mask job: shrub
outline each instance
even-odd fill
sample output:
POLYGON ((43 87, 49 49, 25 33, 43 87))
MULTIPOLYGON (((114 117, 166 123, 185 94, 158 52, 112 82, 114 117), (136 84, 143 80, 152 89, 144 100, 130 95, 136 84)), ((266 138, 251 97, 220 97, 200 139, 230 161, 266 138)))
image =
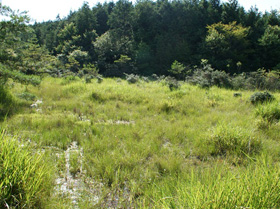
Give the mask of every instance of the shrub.
POLYGON ((125 74, 126 76, 126 80, 129 81, 127 82, 132 84, 138 82, 140 78, 138 75, 132 74, 125 74))
POLYGON ((248 89, 252 90, 254 89, 275 91, 280 89, 280 73, 275 71, 268 72, 264 69, 260 69, 254 72, 237 74, 238 75, 231 76, 223 71, 216 70, 210 66, 207 61, 203 60, 200 68, 195 67, 193 71, 191 76, 186 77, 186 80, 192 84, 199 85, 203 88, 208 88, 215 85, 215 86, 228 88, 232 88, 237 90, 242 89, 248 89))
POLYGON ((255 72, 251 72, 245 77, 247 77, 245 83, 246 81, 246 85, 248 89, 261 89, 259 90, 265 89, 265 73, 263 69, 259 69, 259 70, 255 72))
POLYGON ((207 141, 207 144, 212 148, 210 152, 211 154, 215 156, 220 155, 222 156, 230 154, 235 154, 239 156, 241 155, 248 154, 246 155, 257 153, 260 151, 261 147, 261 142, 253 137, 252 138, 251 134, 246 132, 240 128, 237 127, 235 128, 223 125, 220 125, 214 130, 212 134, 207 141))
POLYGON ((91 83, 91 80, 95 77, 91 75, 86 75, 85 78, 85 82, 87 83, 91 83))
POLYGON ((97 79, 97 83, 102 83, 103 81, 103 79, 101 75, 97 75, 96 77, 97 79))
POLYGON ((152 81, 156 81, 159 80, 159 76, 155 74, 152 74, 151 79, 152 81))
POLYGON ((101 102, 105 101, 105 99, 102 95, 101 93, 97 92, 92 92, 90 97, 92 100, 101 102))
POLYGON ((37 96, 31 93, 27 92, 22 92, 24 93, 17 94, 17 98, 18 97, 22 99, 29 101, 35 101, 37 98, 37 96))
POLYGON ((145 82, 148 83, 150 81, 148 77, 143 76, 141 79, 145 82))
POLYGON ((170 73, 172 73, 170 74, 178 79, 184 79, 184 78, 186 74, 187 67, 185 66, 181 63, 176 60, 172 63, 171 68, 171 69, 167 71, 170 73))
POLYGON ((192 76, 186 78, 187 81, 193 84, 201 86, 203 88, 208 88, 212 86, 216 86, 220 87, 231 88, 232 86, 231 82, 231 78, 228 74, 223 71, 215 70, 208 64, 202 64, 202 67, 200 68, 196 68, 194 71, 192 76))
POLYGON ((93 64, 87 64, 85 65, 84 63, 82 70, 84 73, 85 74, 91 75, 93 76, 97 76, 99 71, 97 67, 93 64))
POLYGON ((231 82, 232 88, 237 90, 242 89, 246 89, 246 83, 247 85, 245 73, 241 73, 243 74, 234 75, 231 80, 231 82))
POLYGON ((35 86, 40 84, 41 81, 39 77, 38 76, 30 75, 26 75, 21 72, 12 70, 8 68, 2 64, 0 62, 0 76, 1 74, 0 81, 0 85, 4 85, 6 82, 8 78, 10 78, 21 83, 26 84, 31 84, 35 86))
POLYGON ((165 82, 168 86, 171 91, 175 90, 180 88, 180 84, 179 83, 175 78, 169 76, 165 78, 165 82))
POLYGON ((242 93, 237 93, 239 92, 235 93, 232 95, 235 97, 242 97, 242 93))
POLYGON ((231 79, 229 75, 230 74, 228 74, 223 71, 214 70, 213 72, 212 70, 211 79, 211 85, 214 85, 220 87, 230 88, 232 87, 231 83, 231 79))
POLYGON ((15 139, 8 138, 4 133, 4 131, 0 130, 0 189, 0 208, 39 208, 42 203, 46 198, 50 196, 51 185, 52 181, 49 168, 47 168, 47 164, 43 161, 43 156, 40 154, 34 154, 27 150, 27 147, 23 146, 15 139))
POLYGON ((239 82, 242 83, 242 88, 249 89, 272 90, 271 91, 279 90, 280 88, 280 86, 279 73, 272 71, 267 73, 265 69, 260 69, 257 71, 248 73, 248 74, 245 75, 243 72, 242 76, 237 76, 234 80, 238 81, 238 77, 240 79, 239 82))
POLYGON ((161 103, 160 106, 159 105, 161 111, 164 112, 168 113, 169 112, 174 108, 174 104, 172 102, 168 101, 165 101, 161 103))
POLYGON ((269 102, 275 99, 273 95, 272 95, 268 92, 257 92, 253 94, 250 98, 250 100, 252 104, 257 104, 267 102, 269 102))
POLYGON ((265 89, 270 90, 280 90, 280 73, 278 72, 273 71, 266 73, 265 85, 265 89))
POLYGON ((3 119, 6 115, 11 114, 15 109, 15 105, 16 107, 15 101, 13 97, 10 93, 4 86, 0 85, 0 120, 3 119))

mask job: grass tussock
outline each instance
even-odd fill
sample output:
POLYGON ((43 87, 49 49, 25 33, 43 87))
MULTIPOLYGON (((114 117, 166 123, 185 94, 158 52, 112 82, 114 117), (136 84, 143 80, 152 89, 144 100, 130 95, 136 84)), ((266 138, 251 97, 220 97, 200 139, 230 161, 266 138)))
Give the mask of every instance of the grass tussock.
POLYGON ((26 146, 15 139, 6 135, 4 130, 1 130, 0 137, 0 171, 1 169, 0 178, 0 208, 38 208, 45 204, 52 190, 52 179, 48 164, 43 160, 43 154, 37 153, 32 153, 26 146))
POLYGON ((218 125, 212 132, 211 137, 207 138, 206 143, 209 148, 210 154, 215 156, 220 155, 220 156, 233 155, 241 156, 248 155, 253 155, 259 153, 261 150, 262 144, 260 140, 255 138, 251 133, 239 127, 233 127, 229 124, 230 125, 218 125))
MULTIPOLYGON (((177 178, 170 178, 168 182, 164 182, 153 186, 156 191, 148 196, 153 198, 155 203, 153 208, 226 208, 278 208, 280 199, 279 195, 280 189, 279 179, 280 175, 278 165, 271 162, 264 155, 263 158, 257 158, 256 162, 252 162, 248 167, 244 168, 240 167, 236 168, 231 168, 224 164, 216 163, 212 166, 207 168, 201 168, 192 169, 188 174, 183 177, 177 178)), ((150 208, 147 206, 143 206, 143 208, 150 208)))
POLYGON ((270 124, 274 122, 278 122, 280 119, 280 104, 277 102, 273 102, 271 103, 267 103, 262 105, 258 105, 256 108, 255 112, 256 116, 260 116, 263 120, 268 122, 270 124))

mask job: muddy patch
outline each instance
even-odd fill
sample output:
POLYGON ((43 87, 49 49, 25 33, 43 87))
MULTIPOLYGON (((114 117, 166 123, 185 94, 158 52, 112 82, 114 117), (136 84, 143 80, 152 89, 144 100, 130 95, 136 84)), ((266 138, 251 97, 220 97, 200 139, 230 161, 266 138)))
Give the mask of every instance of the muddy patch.
MULTIPOLYGON (((61 172, 59 176, 56 180, 56 191, 60 196, 64 196, 70 199, 72 204, 73 208, 80 208, 79 205, 80 202, 83 201, 82 195, 86 193, 93 193, 89 191, 89 185, 87 184, 93 183, 86 180, 85 175, 86 171, 83 168, 83 149, 79 147, 77 142, 75 141, 70 144, 70 146, 62 153, 57 157, 64 158, 65 166, 62 170, 65 172, 61 172)), ((99 198, 97 195, 93 195, 91 199, 93 201, 96 203, 98 202, 99 198)))

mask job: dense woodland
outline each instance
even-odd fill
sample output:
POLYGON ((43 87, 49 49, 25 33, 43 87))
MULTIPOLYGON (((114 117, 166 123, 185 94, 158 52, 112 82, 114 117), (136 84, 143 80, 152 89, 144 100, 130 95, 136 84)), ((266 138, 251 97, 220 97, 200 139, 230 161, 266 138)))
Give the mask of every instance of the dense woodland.
POLYGON ((195 68, 201 65, 201 60, 205 60, 214 68, 232 75, 244 72, 252 72, 262 68, 264 71, 279 70, 280 56, 280 14, 276 10, 264 13, 259 12, 257 8, 251 8, 248 12, 235 0, 222 3, 218 0, 201 0, 169 1, 165 0, 153 1, 138 1, 134 4, 126 0, 121 0, 115 3, 111 2, 97 5, 92 8, 86 3, 77 11, 71 11, 68 16, 62 19, 58 16, 56 20, 26 26, 29 17, 24 14, 19 14, 1 6, 1 14, 13 17, 8 21, 1 21, 1 48, 0 59, 1 63, 8 64, 14 70, 19 70, 28 74, 39 74, 43 72, 53 73, 59 75, 64 72, 79 74, 83 74, 94 71, 106 76, 121 76, 132 73, 146 76, 154 74, 161 75, 171 75, 183 79, 188 75, 193 73, 195 68), (182 67, 174 71, 170 70, 173 63, 182 67))
POLYGON ((200 0, 169 1, 165 0, 153 1, 145 0, 134 3, 125 0, 121 0, 115 3, 111 2, 97 5, 92 8, 86 3, 77 11, 70 13, 68 17, 43 23, 35 23, 33 27, 39 44, 45 47, 53 55, 57 57, 65 64, 70 64, 77 60, 80 64, 74 71, 84 64, 95 63, 101 74, 109 76, 120 76, 124 72, 144 75, 159 74, 167 75, 171 65, 175 60, 191 68, 200 64, 200 59, 207 59, 214 68, 233 74, 237 73, 255 71, 262 67, 268 70, 279 69, 280 57, 280 15, 278 11, 267 12, 263 14, 256 8, 251 8, 248 12, 235 0, 222 3, 218 0, 200 0))

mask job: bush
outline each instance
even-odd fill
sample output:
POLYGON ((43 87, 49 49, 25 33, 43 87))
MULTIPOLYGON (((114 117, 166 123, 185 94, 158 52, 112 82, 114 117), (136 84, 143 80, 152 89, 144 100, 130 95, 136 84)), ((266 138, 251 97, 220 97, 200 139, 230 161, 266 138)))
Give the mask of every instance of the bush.
POLYGON ((216 70, 212 68, 210 64, 207 63, 207 60, 203 60, 200 68, 196 67, 193 71, 191 76, 186 77, 186 81, 187 81, 193 84, 201 86, 203 88, 208 88, 212 86, 215 86, 227 88, 232 88, 237 90, 242 89, 247 89, 252 90, 256 89, 263 90, 272 90, 270 91, 280 90, 280 73, 275 71, 268 72, 264 69, 259 69, 258 71, 247 73, 242 73, 237 75, 231 76, 223 71, 216 70))
POLYGON ((95 77, 91 75, 86 75, 85 78, 85 82, 87 83, 91 83, 91 80, 95 77))
POLYGON ((267 92, 257 92, 253 94, 250 98, 251 103, 253 104, 257 104, 267 102, 269 102, 275 99, 274 96, 267 92))
POLYGON ((13 113, 16 107, 16 105, 15 101, 13 97, 10 93, 4 86, 0 85, 0 120, 1 120, 6 116, 9 114, 13 113))
POLYGON ((208 64, 202 64, 202 67, 200 68, 195 69, 192 76, 186 78, 187 81, 193 84, 201 86, 203 88, 208 88, 212 86, 215 86, 227 88, 231 88, 232 86, 231 82, 231 78, 228 74, 223 71, 215 70, 208 64))
POLYGON ((238 156, 241 156, 245 154, 249 155, 250 154, 254 154, 259 152, 261 148, 261 142, 253 137, 252 138, 251 134, 244 131, 240 128, 237 127, 235 128, 223 125, 220 125, 214 130, 212 134, 207 141, 207 145, 212 148, 210 152, 211 154, 215 156, 219 155, 223 156, 231 154, 234 154, 238 156))
POLYGON ((27 101, 35 101, 37 98, 37 96, 31 93, 27 92, 22 92, 24 93, 17 94, 17 98, 18 97, 27 101))
POLYGON ((97 79, 97 83, 102 83, 103 81, 103 79, 101 75, 97 75, 96 77, 97 79))
POLYGON ((21 83, 26 84, 31 84, 35 86, 40 84, 41 81, 39 77, 38 76, 30 75, 26 75, 21 72, 17 71, 14 71, 7 68, 7 67, 0 63, 0 76, 1 74, 0 81, 0 85, 4 85, 6 82, 8 78, 10 78, 21 83))
POLYGON ((280 90, 280 73, 278 72, 273 71, 271 72, 266 73, 265 85, 265 89, 273 91, 274 90, 280 90))
POLYGON ((168 86, 171 91, 175 90, 180 88, 180 84, 179 83, 175 78, 169 76, 165 78, 165 82, 168 86))
POLYGON ((129 83, 134 84, 132 83, 137 83, 139 81, 140 77, 138 75, 132 74, 124 74, 126 75, 126 79, 128 82, 129 83))
POLYGON ((232 88, 237 90, 242 89, 247 89, 246 84, 247 84, 246 79, 245 73, 241 73, 243 74, 234 75, 232 78, 231 82, 232 88))
POLYGON ((267 90, 274 91, 280 89, 280 77, 278 72, 270 71, 272 72, 267 72, 263 69, 259 69, 258 71, 248 73, 244 73, 237 75, 235 75, 232 79, 232 85, 234 89, 247 89, 254 90, 252 89, 267 90))
POLYGON ((170 74, 178 79, 184 79, 185 75, 186 75, 187 67, 185 66, 181 63, 176 60, 172 63, 171 68, 171 69, 167 71, 170 73, 172 73, 170 74))
POLYGON ((50 196, 51 188, 51 179, 50 170, 47 165, 43 160, 42 155, 38 154, 30 153, 25 146, 19 144, 18 140, 9 138, 4 134, 4 131, 0 130, 0 188, 0 208, 39 208, 42 203, 46 198, 50 196))

